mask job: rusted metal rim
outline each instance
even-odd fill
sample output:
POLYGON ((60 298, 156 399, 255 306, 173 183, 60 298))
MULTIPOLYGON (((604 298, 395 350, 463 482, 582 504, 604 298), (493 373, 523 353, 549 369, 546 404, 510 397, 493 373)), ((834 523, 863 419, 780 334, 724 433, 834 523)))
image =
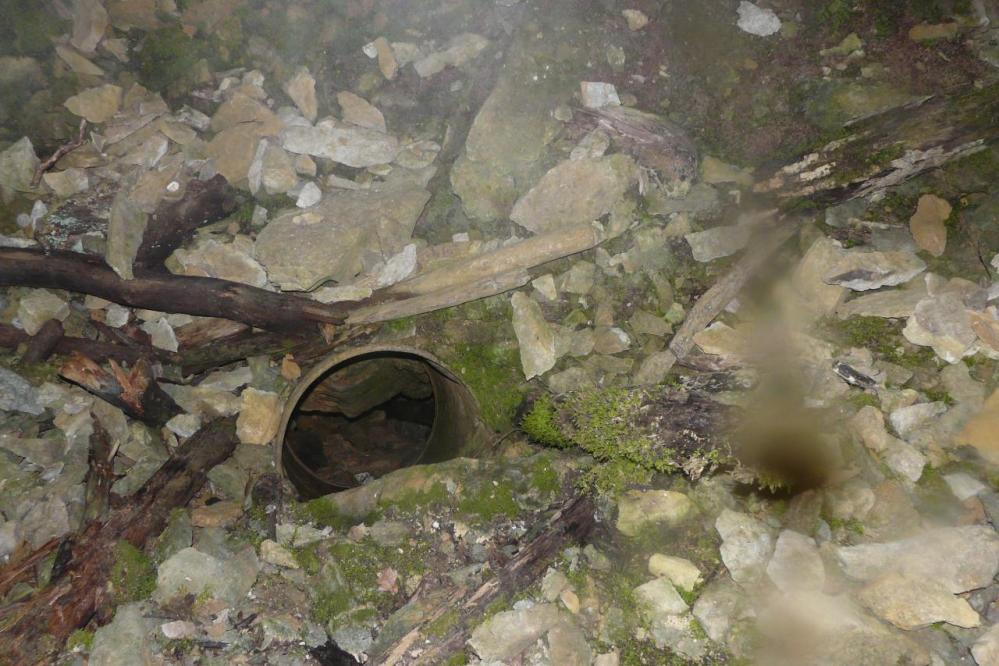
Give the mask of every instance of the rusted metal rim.
POLYGON ((368 345, 333 354, 322 360, 302 376, 285 403, 275 449, 275 463, 277 468, 295 487, 304 498, 311 498, 347 489, 318 477, 285 442, 286 433, 299 405, 314 386, 339 369, 355 362, 382 357, 410 359, 425 364, 433 393, 434 405, 434 423, 421 453, 406 465, 436 462, 464 455, 477 455, 491 438, 488 430, 479 419, 480 408, 473 394, 459 378, 433 355, 414 347, 385 345, 368 345))

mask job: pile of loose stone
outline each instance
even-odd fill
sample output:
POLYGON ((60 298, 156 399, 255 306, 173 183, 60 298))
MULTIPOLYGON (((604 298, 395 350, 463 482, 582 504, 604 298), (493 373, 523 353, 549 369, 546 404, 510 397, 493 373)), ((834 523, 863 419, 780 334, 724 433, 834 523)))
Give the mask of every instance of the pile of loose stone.
MULTIPOLYGON (((900 225, 881 221, 877 202, 857 201, 831 209, 800 234, 801 257, 770 285, 775 309, 742 297, 696 339, 698 350, 727 371, 765 376, 765 339, 778 329, 785 363, 794 363, 804 408, 829 410, 840 427, 820 433, 835 467, 826 486, 786 497, 744 488, 727 473, 691 482, 671 476, 599 502, 601 527, 586 546, 569 548, 535 586, 489 610, 467 643, 469 663, 594 664, 716 663, 755 656, 769 663, 956 663, 999 664, 998 535, 999 400, 992 371, 999 356, 999 282, 962 277, 943 262, 956 251, 951 218, 960 195, 934 193, 934 180, 921 180, 900 225)), ((552 141, 573 116, 567 97, 524 88, 538 76, 531 58, 514 56, 476 118, 449 178, 471 228, 435 245, 413 235, 445 136, 420 124, 390 128, 381 109, 359 92, 337 92, 338 115, 320 116, 316 80, 306 67, 275 78, 253 68, 204 74, 199 91, 211 104, 175 107, 125 74, 114 78, 92 60, 129 58, 121 30, 154 22, 158 3, 75 2, 71 30, 50 54, 87 84, 59 104, 88 125, 88 141, 33 184, 39 157, 27 136, 0 152, 0 195, 25 209, 0 246, 57 247, 100 254, 127 279, 149 217, 161 203, 182 199, 190 181, 220 174, 253 197, 243 217, 200 234, 167 261, 173 273, 218 277, 272 290, 302 291, 323 302, 358 300, 424 270, 597 218, 610 242, 556 264, 496 307, 517 339, 522 373, 557 394, 613 386, 654 386, 668 377, 667 341, 702 289, 750 242, 754 218, 727 214, 752 185, 751 172, 707 156, 694 184, 660 183, 598 129, 574 141, 552 141), (108 219, 80 218, 78 211, 102 209, 108 219)), ((359 660, 377 658, 429 612, 435 599, 416 590, 485 582, 594 461, 508 437, 497 457, 404 469, 345 493, 283 508, 270 535, 272 508, 251 493, 257 479, 273 472, 273 446, 284 397, 302 372, 293 359, 252 358, 201 378, 197 385, 162 384, 184 411, 159 430, 127 418, 120 410, 54 378, 51 367, 17 367, 14 355, 0 369, 0 558, 77 530, 83 521, 90 435, 98 422, 115 443, 113 494, 127 501, 183 440, 213 418, 236 415, 240 445, 191 506, 178 512, 147 554, 130 554, 129 575, 113 573, 119 603, 111 624, 76 634, 60 658, 63 663, 121 664, 168 662, 308 663, 332 641, 359 660)), ((0 294, 0 320, 33 335, 51 318, 80 335, 91 321, 144 332, 155 347, 177 352, 177 331, 199 317, 141 310, 49 290, 13 288, 0 294)), ((380 37, 363 47, 373 75, 392 82, 410 67, 422 81, 475 63, 490 41, 473 32, 443 39, 399 42, 380 37)), ((782 23, 774 12, 743 1, 732 21, 755 37, 775 39, 782 23)), ((610 83, 573 81, 580 105, 595 107, 635 102, 610 83)), ((650 18, 630 7, 620 17, 630 31, 643 31, 650 18)), ((850 59, 860 49, 849 39, 823 57, 850 59)), ((383 331, 377 340, 399 342, 413 329, 383 331)), ((8 70, 35 77, 31 63, 11 61, 8 70)), ((16 603, 32 590, 22 583, 2 603, 16 603)), ((446 616, 431 633, 445 636, 457 618, 446 616)), ((752 394, 720 397, 753 408, 752 394)))

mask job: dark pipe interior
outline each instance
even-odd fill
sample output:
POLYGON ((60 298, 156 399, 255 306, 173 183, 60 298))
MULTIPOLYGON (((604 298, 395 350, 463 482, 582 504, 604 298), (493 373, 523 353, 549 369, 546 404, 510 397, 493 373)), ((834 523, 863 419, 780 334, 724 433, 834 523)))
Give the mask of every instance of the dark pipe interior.
POLYGON ((403 353, 385 352, 350 359, 332 368, 322 376, 304 393, 290 419, 284 442, 285 467, 290 479, 304 497, 309 497, 355 486, 399 468, 414 464, 423 456, 434 425, 436 400, 430 374, 436 371, 423 358, 403 353))

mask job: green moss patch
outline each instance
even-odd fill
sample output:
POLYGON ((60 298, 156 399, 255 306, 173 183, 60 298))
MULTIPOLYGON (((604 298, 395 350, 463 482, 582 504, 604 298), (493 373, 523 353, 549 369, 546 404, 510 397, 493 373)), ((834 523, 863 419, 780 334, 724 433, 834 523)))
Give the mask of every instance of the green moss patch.
POLYGON ((71 652, 77 650, 87 651, 89 652, 92 648, 94 637, 94 632, 83 630, 76 630, 68 637, 66 644, 66 651, 71 652))
POLYGON ((639 411, 645 396, 641 391, 616 388, 582 390, 557 405, 548 397, 539 398, 522 422, 522 427, 529 436, 540 444, 563 447, 571 444, 579 447, 594 457, 599 464, 584 473, 581 482, 584 487, 594 488, 603 493, 616 494, 630 485, 647 483, 655 472, 668 472, 674 469, 672 462, 655 450, 652 439, 639 426, 639 411))
POLYGON ((855 316, 843 320, 833 319, 825 319, 825 328, 833 334, 842 345, 852 347, 863 347, 885 360, 907 368, 936 367, 936 356, 931 348, 916 346, 905 340, 901 333, 903 321, 870 316, 855 316))
POLYGON ((141 551, 125 541, 120 541, 115 545, 116 553, 115 560, 111 570, 110 581, 113 587, 113 596, 115 604, 119 604, 142 600, 151 596, 156 586, 156 569, 151 559, 141 551))
POLYGON ((499 481, 485 481, 477 489, 466 493, 459 502, 458 508, 461 513, 473 515, 488 521, 498 516, 515 517, 521 510, 514 497, 513 490, 509 482, 499 481))
POLYGON ((521 422, 521 428, 528 437, 541 445, 553 447, 565 447, 571 444, 562 431, 557 421, 557 414, 555 406, 550 396, 544 395, 535 401, 526 415, 521 422))
POLYGON ((514 344, 496 343, 481 344, 458 344, 452 356, 447 359, 449 365, 469 387, 480 403, 482 420, 494 430, 501 431, 509 429, 514 423, 517 410, 523 400, 523 391, 518 348, 514 344))

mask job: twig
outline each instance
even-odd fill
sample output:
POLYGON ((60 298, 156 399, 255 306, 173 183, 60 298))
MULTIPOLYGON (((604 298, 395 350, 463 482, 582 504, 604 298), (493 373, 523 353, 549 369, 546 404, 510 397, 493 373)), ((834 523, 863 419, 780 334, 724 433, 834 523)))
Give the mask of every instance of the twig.
POLYGON ((708 326, 736 296, 750 279, 784 243, 796 233, 799 227, 799 220, 780 218, 776 229, 759 245, 747 251, 731 270, 702 295, 691 309, 683 323, 669 343, 669 350, 675 357, 674 362, 684 359, 692 350, 694 343, 694 337, 708 326))
POLYGON ((43 174, 53 167, 62 157, 83 145, 84 141, 84 136, 87 123, 86 119, 81 119, 77 136, 75 140, 61 146, 47 159, 39 164, 32 179, 31 184, 32 187, 37 187, 41 181, 43 174))

